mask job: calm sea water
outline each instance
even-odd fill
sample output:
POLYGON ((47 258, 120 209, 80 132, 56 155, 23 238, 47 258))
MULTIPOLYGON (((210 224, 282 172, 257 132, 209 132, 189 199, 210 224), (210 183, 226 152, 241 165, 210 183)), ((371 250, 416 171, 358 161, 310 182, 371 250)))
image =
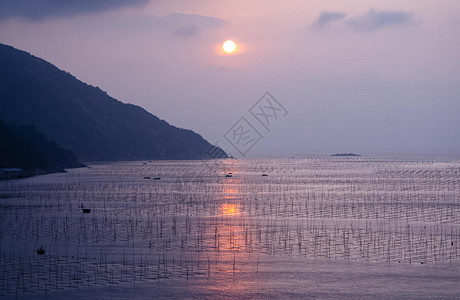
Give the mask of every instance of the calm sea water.
POLYGON ((10 297, 75 298, 79 297, 118 298, 186 297, 199 298, 233 297, 244 298, 298 298, 447 297, 460 297, 460 160, 450 157, 394 156, 353 158, 317 156, 307 158, 233 159, 210 161, 155 161, 97 164, 63 173, 18 180, 0 182, 0 295, 10 297), (42 246, 46 253, 40 256, 36 250, 42 246), (83 208, 91 209, 85 214, 83 208))

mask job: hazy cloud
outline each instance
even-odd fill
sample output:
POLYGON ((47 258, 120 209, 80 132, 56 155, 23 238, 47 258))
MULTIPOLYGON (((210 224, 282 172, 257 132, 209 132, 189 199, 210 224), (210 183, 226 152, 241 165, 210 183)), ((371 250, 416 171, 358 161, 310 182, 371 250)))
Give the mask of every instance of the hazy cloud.
POLYGON ((173 34, 177 36, 187 37, 192 36, 196 34, 198 30, 198 27, 194 24, 190 24, 188 25, 176 28, 177 29, 173 30, 173 34))
POLYGON ((351 16, 347 18, 347 14, 342 12, 322 12, 316 20, 312 23, 312 28, 319 29, 323 28, 331 23, 335 22, 361 32, 372 32, 388 26, 395 26, 404 27, 416 24, 416 20, 414 15, 412 12, 404 11, 377 10, 371 9, 367 12, 357 16, 351 16))
POLYGON ((353 17, 347 20, 348 25, 357 30, 364 31, 375 31, 381 28, 389 26, 398 26, 402 27, 409 26, 415 24, 415 20, 414 16, 412 12, 402 11, 383 11, 370 9, 367 13, 359 16, 353 17))
POLYGON ((150 0, 67 0, 0 0, 0 21, 13 18, 18 18, 33 21, 40 21, 48 18, 57 17, 72 16, 85 13, 95 13, 123 7, 141 6, 147 4, 150 0))
POLYGON ((161 17, 158 20, 162 27, 172 28, 172 34, 179 37, 188 37, 192 36, 196 34, 202 29, 219 27, 224 25, 227 23, 223 20, 218 18, 208 16, 204 16, 195 14, 174 13, 161 17))
POLYGON ((213 17, 195 14, 175 13, 171 13, 163 16, 147 15, 147 14, 135 16, 120 16, 114 17, 109 15, 101 16, 97 18, 87 18, 84 23, 80 25, 81 29, 94 31, 96 27, 101 32, 115 32, 119 36, 122 34, 130 36, 151 35, 155 33, 159 33, 169 35, 180 38, 187 38, 195 36, 205 31, 225 25, 225 21, 221 19, 213 17))
POLYGON ((338 12, 321 12, 320 16, 317 19, 312 25, 312 27, 317 28, 322 28, 329 24, 329 23, 345 19, 347 15, 346 13, 338 12))

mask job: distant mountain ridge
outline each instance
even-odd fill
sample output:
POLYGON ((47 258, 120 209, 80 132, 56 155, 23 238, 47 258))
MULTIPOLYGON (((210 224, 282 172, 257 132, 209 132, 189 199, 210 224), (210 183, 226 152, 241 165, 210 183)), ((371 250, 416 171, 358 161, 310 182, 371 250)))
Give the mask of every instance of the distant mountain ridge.
MULTIPOLYGON (((28 53, 0 43, 0 119, 14 124, 27 125, 33 124, 37 130, 56 142, 61 146, 74 152, 78 159, 85 161, 131 160, 150 159, 196 159, 202 157, 213 146, 198 134, 192 131, 172 126, 138 106, 121 102, 109 96, 99 88, 88 85, 49 63, 28 53)), ((216 147, 212 152, 215 157, 228 157, 223 150, 216 147)))

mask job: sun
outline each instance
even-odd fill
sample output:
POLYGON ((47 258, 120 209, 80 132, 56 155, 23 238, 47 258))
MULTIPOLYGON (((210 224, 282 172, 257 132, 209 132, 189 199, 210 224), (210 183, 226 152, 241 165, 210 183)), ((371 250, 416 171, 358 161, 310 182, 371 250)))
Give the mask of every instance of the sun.
POLYGON ((236 50, 236 46, 235 42, 231 40, 228 40, 223 43, 222 47, 225 52, 230 53, 234 52, 236 50))

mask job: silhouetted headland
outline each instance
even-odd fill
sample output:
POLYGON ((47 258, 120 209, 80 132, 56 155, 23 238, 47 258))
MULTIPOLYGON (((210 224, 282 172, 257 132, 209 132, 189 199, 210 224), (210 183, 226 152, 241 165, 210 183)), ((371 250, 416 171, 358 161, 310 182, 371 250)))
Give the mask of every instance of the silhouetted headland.
POLYGON ((61 147, 71 150, 80 161, 146 160, 151 159, 199 159, 212 152, 213 156, 208 158, 226 158, 227 154, 222 149, 213 146, 198 134, 190 130, 175 127, 138 106, 121 102, 109 96, 105 91, 80 81, 70 74, 61 70, 49 63, 28 53, 0 43, 0 119, 7 122, 22 125, 35 125, 36 130, 57 143, 61 147))

